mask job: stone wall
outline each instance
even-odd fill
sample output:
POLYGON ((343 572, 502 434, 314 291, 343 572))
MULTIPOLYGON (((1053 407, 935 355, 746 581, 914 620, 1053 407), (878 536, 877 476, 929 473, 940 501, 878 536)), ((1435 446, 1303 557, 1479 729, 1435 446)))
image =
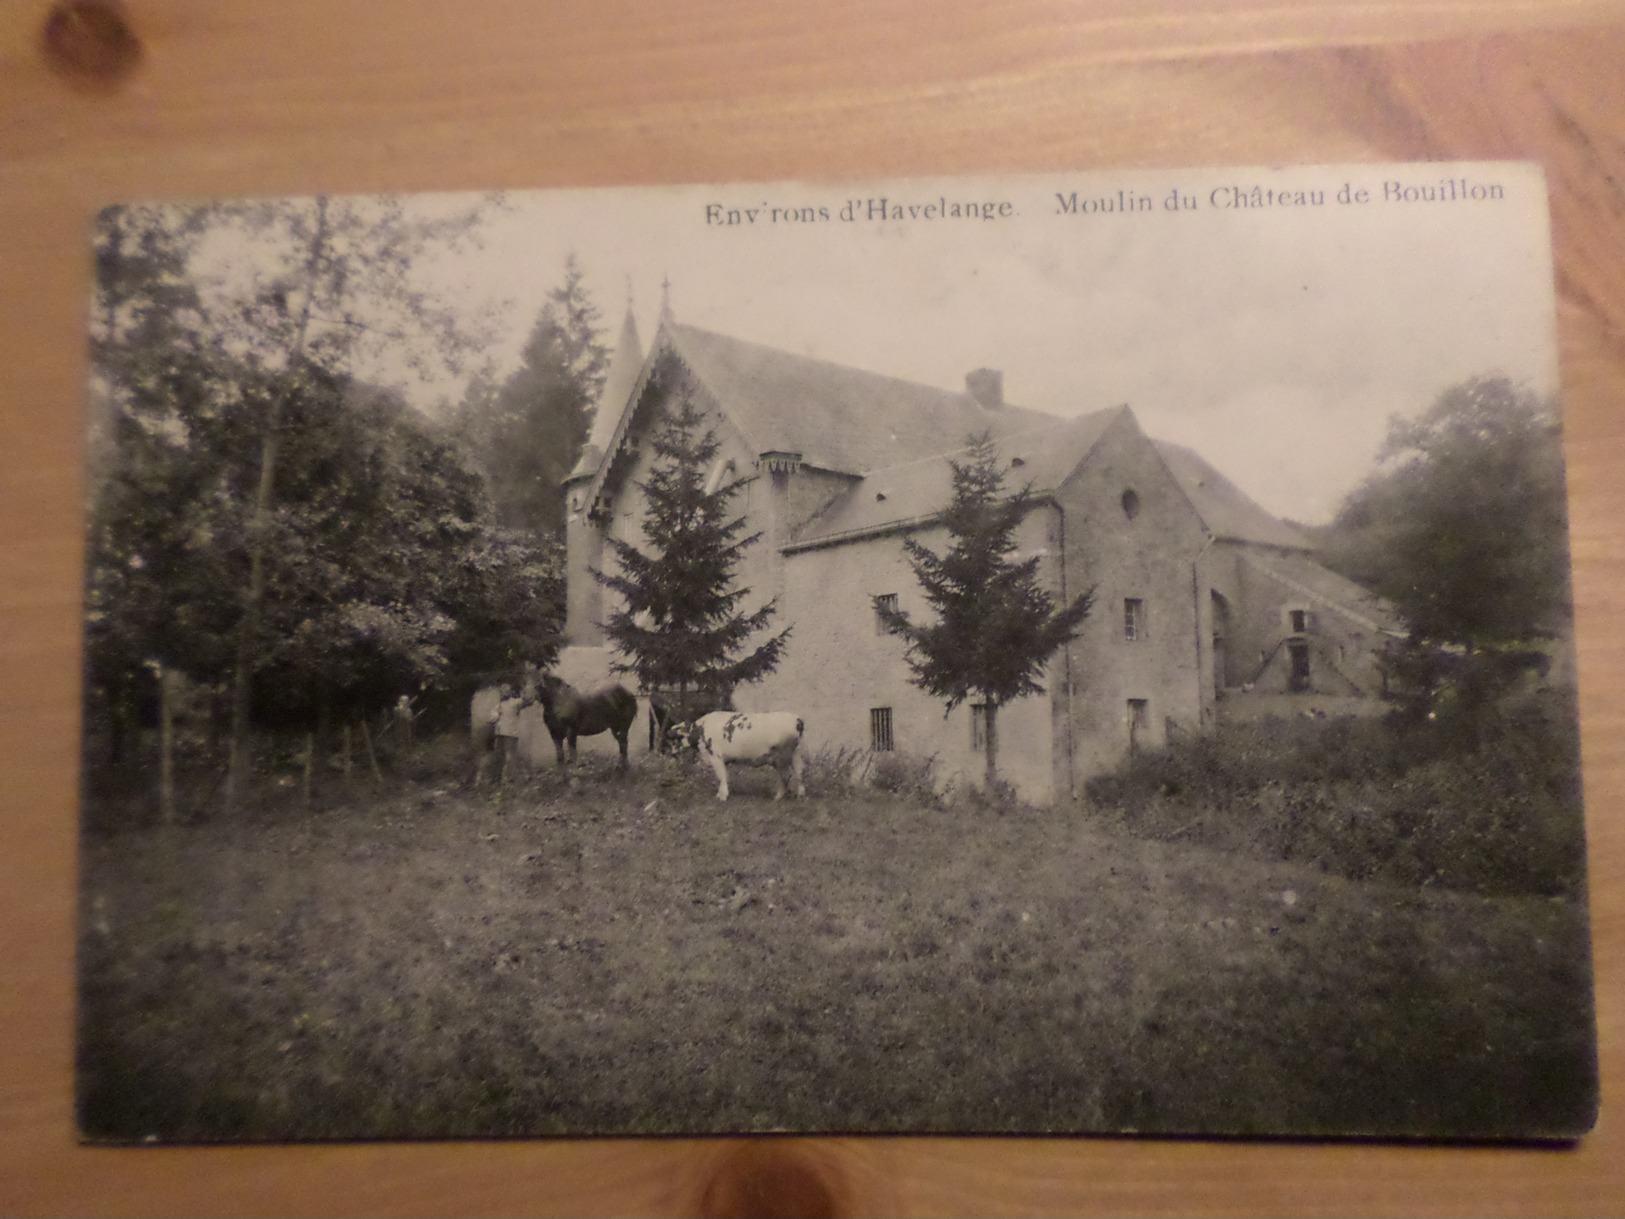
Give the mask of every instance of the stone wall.
POLYGON ((1117 764, 1133 745, 1152 749, 1165 741, 1168 720, 1196 729, 1204 722, 1204 667, 1210 664, 1195 565, 1207 539, 1200 521, 1153 447, 1127 414, 1109 428, 1058 495, 1069 594, 1095 587, 1094 609, 1070 649, 1070 701, 1073 785, 1117 764), (1144 608, 1136 639, 1128 638, 1126 604, 1131 598, 1144 608))

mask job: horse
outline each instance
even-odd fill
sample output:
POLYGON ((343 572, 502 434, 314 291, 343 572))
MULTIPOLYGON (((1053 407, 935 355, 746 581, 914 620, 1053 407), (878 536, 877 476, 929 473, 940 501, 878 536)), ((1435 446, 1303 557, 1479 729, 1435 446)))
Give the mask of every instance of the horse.
POLYGON ((609 685, 585 695, 551 673, 542 676, 537 683, 537 700, 542 706, 544 721, 554 742, 560 767, 566 766, 565 741, 569 743, 569 762, 576 761, 577 736, 592 736, 608 731, 613 735, 619 747, 621 770, 628 769, 628 745, 630 728, 637 715, 637 698, 621 684, 609 685))

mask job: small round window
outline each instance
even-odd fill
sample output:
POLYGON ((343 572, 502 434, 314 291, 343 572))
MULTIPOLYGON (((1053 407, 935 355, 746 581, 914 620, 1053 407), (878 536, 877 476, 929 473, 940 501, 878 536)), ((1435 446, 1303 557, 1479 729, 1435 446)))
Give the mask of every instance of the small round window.
POLYGON ((1140 499, 1136 492, 1131 488, 1123 492, 1121 499, 1122 510, 1128 519, 1133 520, 1139 514, 1141 506, 1140 499))

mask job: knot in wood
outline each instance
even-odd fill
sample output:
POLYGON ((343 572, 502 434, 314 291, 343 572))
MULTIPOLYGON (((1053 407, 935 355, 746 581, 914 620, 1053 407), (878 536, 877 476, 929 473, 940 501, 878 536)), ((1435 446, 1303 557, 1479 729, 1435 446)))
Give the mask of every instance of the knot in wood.
POLYGON ((840 1179, 829 1164, 817 1162, 774 1140, 750 1141, 723 1160, 705 1188, 698 1213, 706 1219, 833 1219, 849 1210, 844 1203, 840 1179))
POLYGON ((116 88, 134 72, 142 59, 142 46, 130 24, 122 4, 115 0, 59 0, 47 16, 41 32, 41 48, 47 63, 60 75, 77 86, 100 91, 116 88))

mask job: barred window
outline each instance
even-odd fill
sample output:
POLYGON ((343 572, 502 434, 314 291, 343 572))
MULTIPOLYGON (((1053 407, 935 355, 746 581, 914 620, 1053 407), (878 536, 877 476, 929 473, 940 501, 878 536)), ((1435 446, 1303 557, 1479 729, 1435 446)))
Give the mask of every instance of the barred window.
POLYGON ((1126 641, 1140 641, 1148 638, 1145 601, 1138 598, 1129 598, 1124 600, 1124 637, 1126 641))
POLYGON ((888 611, 894 613, 899 609, 899 594, 891 593, 879 595, 875 599, 875 628, 876 634, 881 635, 888 634, 883 611, 888 611))
POLYGON ((871 708, 871 749, 877 752, 890 752, 894 750, 892 711, 891 707, 871 708))

